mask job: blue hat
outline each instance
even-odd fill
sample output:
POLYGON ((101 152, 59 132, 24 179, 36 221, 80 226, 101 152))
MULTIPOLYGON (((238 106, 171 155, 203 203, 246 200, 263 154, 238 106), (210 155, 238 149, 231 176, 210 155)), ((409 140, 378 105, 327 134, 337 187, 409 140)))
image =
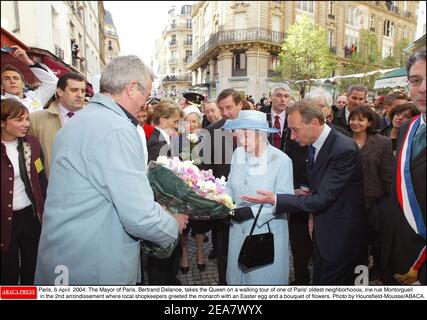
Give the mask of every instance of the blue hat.
POLYGON ((274 128, 270 128, 267 119, 266 113, 258 111, 252 110, 243 110, 242 112, 241 110, 237 119, 231 121, 227 121, 222 128, 228 130, 242 129, 255 130, 265 131, 269 133, 276 133, 281 130, 274 128))

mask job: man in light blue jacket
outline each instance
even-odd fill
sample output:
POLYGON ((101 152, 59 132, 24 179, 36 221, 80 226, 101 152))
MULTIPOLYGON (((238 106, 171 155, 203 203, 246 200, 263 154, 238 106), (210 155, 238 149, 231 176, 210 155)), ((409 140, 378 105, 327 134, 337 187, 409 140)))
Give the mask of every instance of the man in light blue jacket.
POLYGON ((172 244, 188 223, 188 217, 184 215, 170 215, 155 202, 146 174, 142 139, 137 130, 138 121, 133 116, 140 110, 150 93, 152 84, 152 74, 148 67, 136 56, 123 56, 112 60, 105 68, 100 81, 100 94, 95 95, 89 104, 69 121, 68 125, 60 130, 54 142, 52 164, 39 247, 35 283, 41 285, 94 285, 98 284, 113 285, 132 285, 138 281, 140 268, 140 239, 148 240, 163 246, 172 244))

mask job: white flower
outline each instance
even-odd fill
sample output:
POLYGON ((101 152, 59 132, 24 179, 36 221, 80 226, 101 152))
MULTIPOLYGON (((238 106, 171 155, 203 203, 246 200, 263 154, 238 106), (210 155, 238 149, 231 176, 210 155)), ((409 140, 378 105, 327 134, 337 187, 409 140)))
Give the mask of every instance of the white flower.
POLYGON ((189 134, 188 133, 187 138, 190 142, 191 143, 197 143, 199 140, 198 136, 196 135, 198 134, 191 133, 193 134, 189 134))
POLYGON ((170 165, 169 159, 165 156, 159 156, 156 161, 158 163, 166 167, 169 167, 170 165))

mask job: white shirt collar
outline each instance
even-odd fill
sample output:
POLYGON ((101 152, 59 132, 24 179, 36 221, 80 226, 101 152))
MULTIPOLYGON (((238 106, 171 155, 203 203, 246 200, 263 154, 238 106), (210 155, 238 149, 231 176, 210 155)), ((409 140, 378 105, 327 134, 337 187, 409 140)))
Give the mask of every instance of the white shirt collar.
POLYGON ((284 126, 286 115, 286 109, 279 114, 275 113, 272 107, 271 112, 271 122, 272 126, 274 126, 275 118, 277 115, 279 116, 280 124, 281 127, 280 128, 282 132, 284 128, 284 126))
POLYGON ((80 111, 80 110, 75 111, 71 111, 67 109, 60 103, 58 103, 59 109, 60 114, 64 125, 70 120, 70 118, 67 114, 70 112, 76 113, 80 111))
POLYGON ((348 119, 350 114, 350 110, 349 112, 347 105, 345 108, 345 114, 347 125, 349 123, 348 119))
POLYGON ((165 131, 161 128, 157 126, 155 128, 161 133, 168 145, 169 143, 170 145, 170 137, 167 133, 166 131, 165 131))
POLYGON ((331 129, 328 125, 324 124, 324 127, 322 132, 318 139, 311 145, 315 148, 315 158, 316 158, 318 153, 326 140, 328 136, 331 131, 331 129))
POLYGON ((425 114, 426 113, 421 113, 420 118, 421 116, 420 125, 420 126, 426 123, 425 118, 424 120, 425 114))

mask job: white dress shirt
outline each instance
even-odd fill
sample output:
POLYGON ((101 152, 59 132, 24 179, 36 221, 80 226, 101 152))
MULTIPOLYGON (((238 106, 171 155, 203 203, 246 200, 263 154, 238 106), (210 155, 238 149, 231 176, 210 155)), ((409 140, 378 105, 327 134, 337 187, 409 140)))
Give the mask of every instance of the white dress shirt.
POLYGON ((61 117, 63 127, 64 126, 65 126, 67 122, 71 119, 68 115, 69 112, 73 112, 75 114, 81 110, 73 111, 71 111, 67 109, 64 107, 59 103, 58 106, 59 106, 59 110, 61 117))
POLYGON ((170 145, 170 137, 168 133, 164 130, 161 128, 157 126, 154 128, 157 129, 159 131, 160 131, 161 134, 164 138, 168 145, 170 145))
POLYGON ((347 105, 345 108, 345 113, 346 123, 349 124, 349 122, 350 110, 349 112, 347 105))
POLYGON ((283 111, 279 114, 275 113, 272 108, 271 111, 271 117, 272 127, 274 127, 275 119, 275 117, 277 114, 280 118, 280 134, 282 134, 284 127, 286 116, 286 110, 283 111))
POLYGON ((326 140, 328 136, 331 131, 331 129, 328 125, 324 125, 323 131, 319 137, 312 145, 315 149, 314 161, 316 161, 318 153, 326 140))

